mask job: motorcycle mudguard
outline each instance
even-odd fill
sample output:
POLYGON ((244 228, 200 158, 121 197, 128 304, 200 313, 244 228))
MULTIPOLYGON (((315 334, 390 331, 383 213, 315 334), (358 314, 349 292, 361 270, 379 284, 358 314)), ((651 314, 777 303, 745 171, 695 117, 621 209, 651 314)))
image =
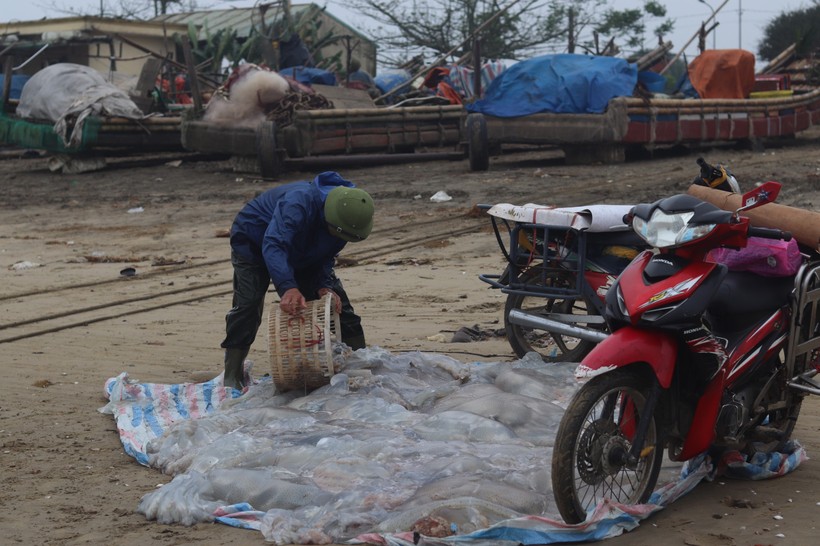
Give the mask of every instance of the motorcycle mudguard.
POLYGON ((665 389, 670 386, 675 366, 678 348, 678 343, 671 335, 656 331, 651 332, 630 326, 626 326, 617 330, 601 342, 582 360, 576 371, 576 376, 581 378, 594 376, 621 367, 638 362, 647 362, 655 374, 660 385, 665 389))
POLYGON ((690 459, 707 450, 715 438, 715 427, 720 407, 720 402, 723 394, 726 377, 726 368, 720 370, 710 382, 705 391, 699 400, 689 430, 686 435, 682 450, 675 460, 682 461, 690 459))

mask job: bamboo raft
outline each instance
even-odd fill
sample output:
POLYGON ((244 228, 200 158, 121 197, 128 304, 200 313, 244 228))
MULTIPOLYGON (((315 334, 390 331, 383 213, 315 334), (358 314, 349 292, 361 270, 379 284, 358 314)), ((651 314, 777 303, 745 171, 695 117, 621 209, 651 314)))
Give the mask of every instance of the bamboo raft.
POLYGON ((626 99, 629 125, 623 142, 627 144, 640 144, 651 148, 655 145, 685 143, 704 143, 762 139, 792 136, 807 129, 820 121, 820 88, 805 94, 782 97, 737 100, 729 99, 678 100, 672 99, 651 100, 647 102, 633 98, 626 99))
POLYGON ((488 151, 502 144, 554 145, 563 149, 569 163, 583 163, 599 161, 611 163, 624 161, 626 148, 632 147, 655 148, 679 144, 702 145, 746 141, 755 144, 768 140, 794 136, 820 122, 820 89, 814 89, 807 93, 781 97, 742 99, 644 99, 632 97, 620 97, 610 101, 604 114, 537 114, 515 118, 501 118, 471 113, 466 119, 467 146, 471 170, 486 170, 489 164, 488 151))
POLYGON ((421 106, 417 107, 302 110, 294 111, 293 122, 282 128, 272 121, 266 121, 254 128, 241 127, 200 120, 185 121, 182 126, 182 145, 190 151, 226 154, 251 158, 258 163, 258 170, 266 177, 274 177, 281 173, 289 159, 315 158, 325 156, 363 154, 392 154, 413 153, 428 148, 443 149, 457 146, 462 142, 463 110, 462 106, 421 106))
POLYGON ((0 113, 0 145, 16 146, 21 148, 45 150, 49 152, 73 155, 86 154, 97 151, 108 150, 136 150, 141 152, 160 151, 176 151, 182 149, 180 138, 181 116, 158 117, 149 117, 138 121, 115 117, 90 116, 85 120, 80 145, 75 148, 68 148, 57 133, 53 129, 53 122, 24 120, 8 113, 0 113))
POLYGON ((744 99, 646 99, 627 97, 613 98, 604 114, 538 114, 516 118, 497 118, 480 114, 467 114, 461 106, 429 106, 386 108, 357 108, 295 111, 292 124, 281 128, 269 120, 254 128, 232 126, 175 116, 147 118, 138 122, 120 118, 89 117, 84 128, 81 147, 67 150, 48 122, 23 121, 10 114, 0 114, 0 143, 61 153, 75 154, 108 149, 151 151, 185 150, 245 157, 266 177, 275 177, 284 170, 289 160, 346 156, 354 157, 380 153, 400 160, 423 150, 449 150, 469 157, 471 170, 487 170, 490 152, 504 144, 554 145, 563 149, 569 163, 621 162, 628 147, 655 148, 679 144, 708 145, 718 143, 747 141, 752 143, 793 136, 820 122, 820 88, 806 93, 783 97, 744 99))

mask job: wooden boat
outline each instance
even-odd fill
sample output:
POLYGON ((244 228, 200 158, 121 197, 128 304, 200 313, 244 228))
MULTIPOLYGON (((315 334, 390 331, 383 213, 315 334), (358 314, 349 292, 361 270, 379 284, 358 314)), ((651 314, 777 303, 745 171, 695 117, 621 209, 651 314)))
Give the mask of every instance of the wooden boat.
POLYGON ((504 144, 551 145, 562 148, 569 163, 606 162, 623 162, 626 149, 639 147, 651 150, 680 144, 700 146, 748 141, 752 146, 762 144, 769 140, 793 136, 820 122, 820 88, 801 94, 772 93, 768 97, 744 99, 644 99, 632 97, 619 97, 610 101, 604 114, 537 114, 514 118, 500 118, 474 113, 465 117, 468 152, 471 170, 484 170, 488 169, 490 151, 504 144))

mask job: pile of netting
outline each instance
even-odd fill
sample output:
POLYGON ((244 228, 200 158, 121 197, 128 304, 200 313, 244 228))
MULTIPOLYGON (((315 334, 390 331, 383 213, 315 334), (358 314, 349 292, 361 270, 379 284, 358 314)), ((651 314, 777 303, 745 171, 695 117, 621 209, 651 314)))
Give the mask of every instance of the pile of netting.
POLYGON ((672 487, 650 505, 626 507, 605 503, 581 527, 562 524, 553 503, 550 470, 553 440, 561 416, 577 386, 573 364, 545 364, 535 353, 513 363, 463 363, 443 355, 420 352, 393 354, 375 347, 341 355, 330 384, 310 392, 277 393, 271 381, 263 378, 238 399, 216 379, 202 384, 164 385, 133 382, 124 374, 105 383, 110 402, 103 410, 115 415, 125 450, 141 462, 174 477, 172 481, 144 496, 137 511, 162 523, 192 524, 211 520, 261 531, 267 540, 280 544, 339 542, 352 539, 411 543, 420 536, 440 541, 474 539, 499 543, 499 527, 511 542, 546 543, 574 533, 574 540, 618 535, 701 479, 708 470, 701 468, 682 481, 679 466, 663 469, 660 482, 672 487))

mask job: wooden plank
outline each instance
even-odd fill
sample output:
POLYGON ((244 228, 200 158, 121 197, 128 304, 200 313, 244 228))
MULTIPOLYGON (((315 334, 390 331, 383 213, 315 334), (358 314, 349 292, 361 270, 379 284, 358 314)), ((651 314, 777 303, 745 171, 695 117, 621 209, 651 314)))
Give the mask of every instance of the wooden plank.
POLYGON ((146 96, 156 86, 156 82, 162 66, 163 60, 155 57, 151 57, 146 59, 141 70, 135 89, 139 96, 146 96))
POLYGON ((352 89, 343 87, 314 84, 310 86, 317 92, 332 102, 335 109, 357 109, 359 108, 370 109, 378 108, 366 90, 356 89, 352 89))
POLYGON ((181 144, 186 150, 207 153, 221 153, 243 155, 252 155, 256 153, 256 135, 254 129, 215 124, 197 121, 183 123, 181 129, 181 144))
POLYGON ((794 54, 796 50, 797 44, 793 43, 779 54, 760 71, 760 74, 766 74, 775 73, 783 68, 786 63, 794 54))
POLYGON ((149 113, 153 102, 150 95, 157 83, 157 78, 160 72, 162 66, 163 60, 155 57, 149 57, 144 63, 131 97, 132 99, 145 114, 149 113))
POLYGON ((370 134, 341 136, 319 139, 313 141, 308 155, 349 154, 371 151, 391 152, 397 147, 415 146, 444 147, 458 143, 460 139, 460 132, 454 128, 442 132, 437 130, 421 131, 417 133, 383 134, 370 134))
POLYGON ((453 117, 458 118, 464 111, 463 106, 421 106, 415 107, 384 108, 380 107, 374 108, 352 108, 344 109, 298 110, 293 113, 296 120, 319 118, 343 118, 357 122, 357 118, 364 118, 365 123, 374 118, 409 119, 420 119, 424 117, 430 118, 435 117, 435 119, 453 117))
MULTIPOLYGON (((194 111, 198 116, 202 111, 202 99, 199 88, 199 84, 196 67, 191 49, 191 44, 187 38, 182 40, 182 44, 183 52, 187 67, 188 80, 190 87, 194 105, 194 111)), ((174 85, 172 81, 170 85, 174 85)))

